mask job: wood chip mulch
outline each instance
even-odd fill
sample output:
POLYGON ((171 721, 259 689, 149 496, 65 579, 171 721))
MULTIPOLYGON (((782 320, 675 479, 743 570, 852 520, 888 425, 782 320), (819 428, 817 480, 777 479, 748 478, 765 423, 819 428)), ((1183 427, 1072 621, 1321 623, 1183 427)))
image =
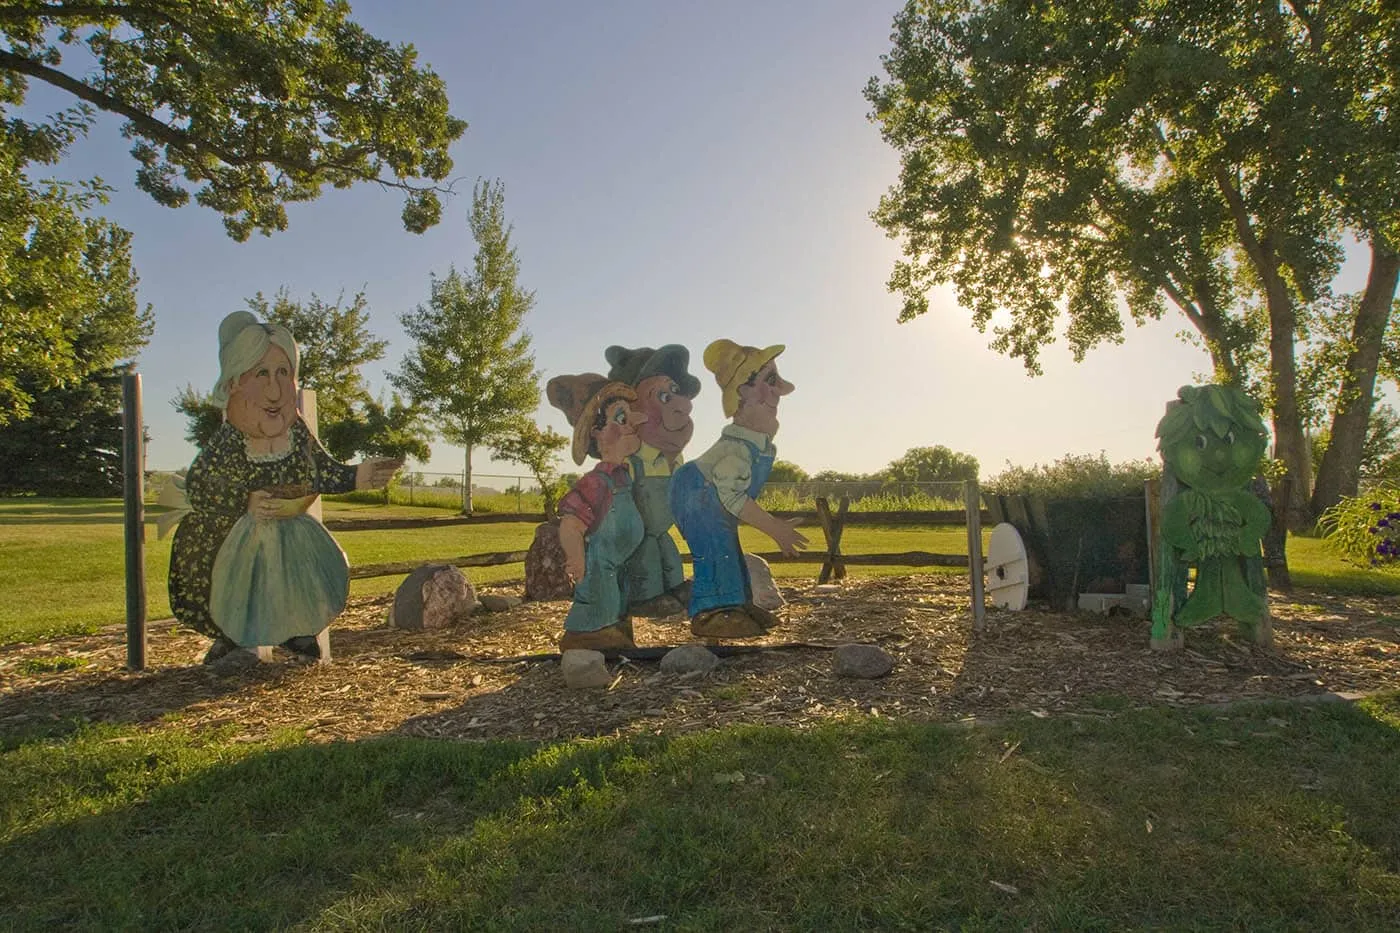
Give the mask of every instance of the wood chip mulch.
MULTIPOLYGON (((997 718, 1013 713, 1102 715, 1107 711, 1140 706, 1225 704, 1246 700, 1400 689, 1400 601, 1393 597, 1340 599, 1303 592, 1271 595, 1275 641, 1272 652, 1249 645, 1227 621, 1189 631, 1182 653, 1151 652, 1148 621, 1124 615, 989 610, 985 632, 973 633, 965 578, 926 575, 843 582, 836 593, 809 584, 783 587, 785 624, 751 645, 876 643, 897 660, 890 676, 868 681, 835 677, 830 652, 814 646, 731 656, 706 677, 662 674, 656 661, 611 661, 616 678, 608 689, 570 690, 564 685, 557 660, 492 660, 552 652, 568 603, 527 603, 503 613, 477 613, 449 630, 411 634, 386 625, 391 595, 356 600, 332 628, 333 662, 315 665, 278 652, 273 661, 227 674, 199 664, 209 640, 166 621, 150 624, 147 671, 127 671, 124 626, 111 626, 94 635, 0 647, 0 736, 81 721, 133 724, 148 730, 226 728, 237 740, 258 741, 286 727, 303 730, 316 741, 347 740, 391 734, 457 739, 517 738, 534 740, 702 730, 735 722, 799 727, 853 715, 931 721, 997 718)), ((685 618, 636 621, 638 645, 677 645, 692 641, 685 618)), ((484 587, 482 591, 509 595, 519 587, 484 587)))

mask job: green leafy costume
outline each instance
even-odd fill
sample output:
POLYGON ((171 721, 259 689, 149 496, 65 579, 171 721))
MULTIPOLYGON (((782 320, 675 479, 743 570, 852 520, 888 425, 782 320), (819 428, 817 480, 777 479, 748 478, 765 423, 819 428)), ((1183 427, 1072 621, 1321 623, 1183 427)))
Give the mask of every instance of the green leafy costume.
POLYGON ((1228 615, 1258 639, 1268 615, 1260 542, 1272 522, 1269 510, 1249 488, 1267 446, 1267 433, 1254 400, 1236 388, 1221 385, 1183 386, 1157 427, 1158 446, 1165 464, 1160 532, 1159 573, 1153 608, 1153 642, 1158 645, 1170 638, 1171 626, 1192 627, 1221 615, 1228 615), (1196 568, 1195 586, 1187 593, 1187 575, 1191 566, 1196 568))

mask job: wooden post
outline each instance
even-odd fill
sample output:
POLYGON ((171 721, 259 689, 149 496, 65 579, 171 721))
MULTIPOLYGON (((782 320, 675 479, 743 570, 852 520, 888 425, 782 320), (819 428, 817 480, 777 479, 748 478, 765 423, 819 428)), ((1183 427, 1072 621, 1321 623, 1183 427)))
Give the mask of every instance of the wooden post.
MULTIPOLYGON (((301 389, 298 394, 298 408, 305 423, 314 436, 318 436, 318 423, 317 394, 315 390, 301 389)), ((329 624, 315 635, 320 651, 319 663, 327 663, 331 661, 331 648, 329 636, 329 624)), ((323 510, 321 498, 317 497, 307 510, 307 514, 312 516, 318 521, 323 521, 323 510)), ((271 660, 271 646, 258 648, 259 657, 265 660, 271 660)))
POLYGON ((983 573, 982 535, 980 520, 980 498, 979 485, 976 480, 969 480, 964 483, 964 494, 968 540, 968 555, 970 574, 972 608, 975 631, 981 631, 985 624, 985 599, 983 573))
POLYGON ((122 446, 126 597, 127 665, 131 671, 145 670, 147 651, 145 563, 144 557, 144 481, 143 431, 140 375, 133 371, 123 375, 123 442, 122 446))

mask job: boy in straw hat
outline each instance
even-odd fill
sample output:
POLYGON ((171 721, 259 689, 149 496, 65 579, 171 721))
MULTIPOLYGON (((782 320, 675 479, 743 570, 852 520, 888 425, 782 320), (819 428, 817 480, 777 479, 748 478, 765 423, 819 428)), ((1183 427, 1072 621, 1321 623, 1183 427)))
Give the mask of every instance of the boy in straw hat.
POLYGON ((777 456, 772 440, 778 429, 777 409, 780 398, 795 388, 778 374, 775 359, 785 348, 780 344, 761 349, 721 339, 710 344, 704 352, 704 365, 714 374, 721 390, 723 413, 731 419, 718 440, 706 453, 677 470, 671 481, 670 504, 677 524, 695 559, 690 606, 692 634, 710 637, 748 637, 762 634, 778 622, 774 614, 753 605, 751 584, 737 534, 740 520, 768 534, 786 555, 805 547, 808 540, 791 525, 767 513, 756 501, 777 456))
POLYGON ((642 446, 627 459, 633 482, 633 495, 644 523, 645 537, 624 568, 629 581, 629 596, 633 614, 650 617, 663 617, 682 612, 688 603, 690 593, 680 553, 669 531, 675 524, 668 499, 671 477, 682 461, 682 451, 693 435, 692 400, 700 390, 700 380, 688 372, 689 350, 675 343, 657 348, 609 346, 604 355, 611 366, 607 377, 634 387, 638 395, 637 405, 648 419, 637 428, 642 446))
POLYGON ((628 579, 621 569, 643 539, 644 525, 632 495, 630 476, 624 462, 641 447, 637 427, 646 422, 646 415, 631 408, 637 397, 633 388, 594 373, 551 378, 545 389, 549 402, 564 412, 573 429, 571 454, 575 463, 581 465, 588 455, 600 460, 594 470, 583 476, 560 502, 559 536, 568 575, 575 585, 574 596, 559 644, 561 650, 581 649, 604 650, 634 647, 628 604, 628 579))

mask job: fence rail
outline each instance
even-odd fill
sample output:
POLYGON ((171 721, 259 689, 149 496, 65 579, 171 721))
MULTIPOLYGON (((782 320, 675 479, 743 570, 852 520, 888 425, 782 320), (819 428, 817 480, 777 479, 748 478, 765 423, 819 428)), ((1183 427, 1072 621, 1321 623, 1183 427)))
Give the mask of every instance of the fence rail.
MULTIPOLYGON (((955 510, 849 512, 850 500, 843 496, 834 515, 826 497, 816 498, 816 511, 778 511, 771 513, 781 519, 819 522, 825 539, 825 550, 788 555, 775 552, 757 554, 769 563, 820 563, 819 584, 846 576, 846 566, 898 566, 917 567, 940 566, 969 568, 972 586, 974 620, 978 629, 982 626, 981 555, 981 526, 991 516, 979 508, 976 484, 969 484, 965 494, 967 509, 955 510), (912 551, 866 554, 844 554, 841 549, 841 537, 845 527, 852 525, 888 526, 913 524, 967 526, 969 547, 966 555, 912 551)), ((406 529, 506 522, 543 522, 543 514, 518 513, 504 514, 499 513, 436 519, 346 519, 326 521, 327 527, 339 531, 406 529)), ((350 577, 358 579, 410 573, 425 564, 449 564, 460 567, 498 566, 525 562, 527 551, 502 551, 433 560, 366 565, 352 568, 350 577)), ((681 559, 691 563, 692 557, 686 553, 681 559)))

